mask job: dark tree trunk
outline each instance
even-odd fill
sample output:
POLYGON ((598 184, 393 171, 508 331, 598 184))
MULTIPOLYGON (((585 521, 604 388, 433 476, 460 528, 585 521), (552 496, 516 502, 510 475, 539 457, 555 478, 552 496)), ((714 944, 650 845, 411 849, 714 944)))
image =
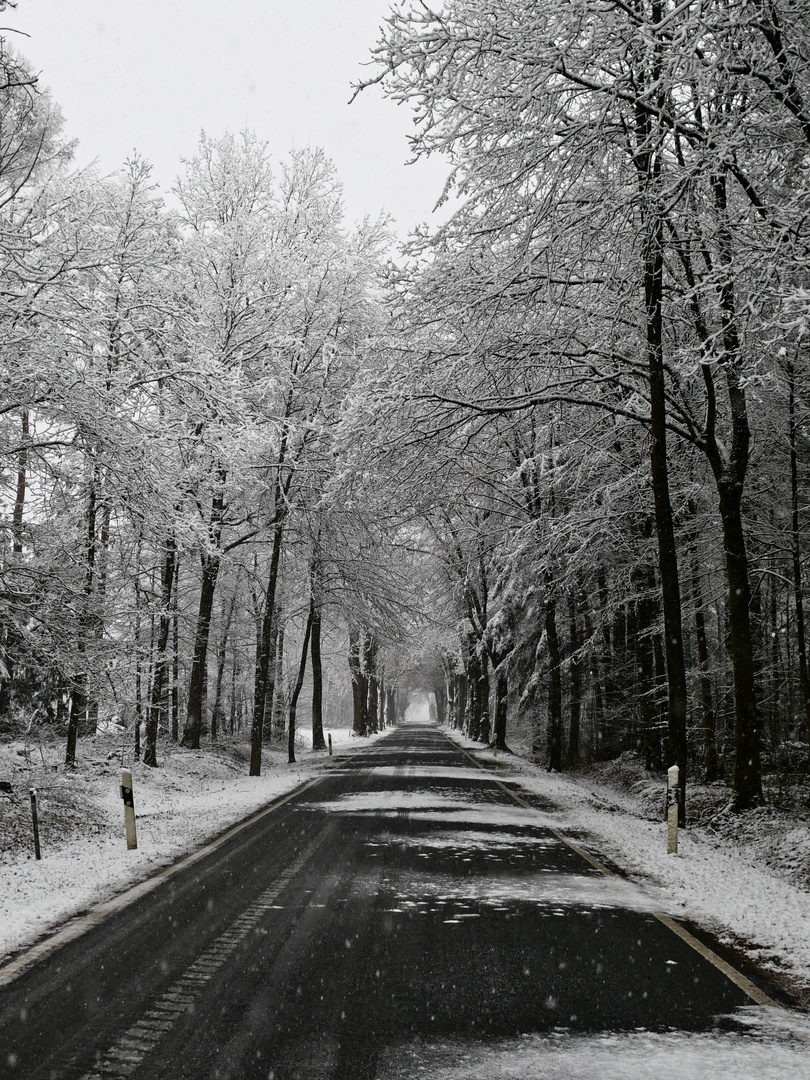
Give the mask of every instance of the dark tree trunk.
POLYGON ((351 679, 353 707, 352 731, 355 736, 365 737, 368 733, 367 706, 367 683, 362 668, 362 651, 360 630, 352 629, 349 633, 349 646, 348 661, 351 679))
POLYGON ((502 663, 496 671, 495 706, 494 733, 494 744, 497 750, 507 751, 506 735, 508 704, 508 677, 505 667, 502 663))
MULTIPOLYGON (((74 677, 71 691, 71 695, 68 724, 65 764, 70 768, 75 767, 78 736, 81 724, 86 714, 87 701, 86 686, 86 674, 82 671, 74 677)), ((83 649, 80 642, 79 649, 79 658, 81 663, 83 656, 83 649)))
POLYGON ((368 721, 366 715, 366 707, 368 699, 368 694, 361 661, 361 652, 360 631, 349 630, 349 672, 351 676, 352 690, 352 734, 363 736, 368 734, 368 721))
POLYGON ((373 634, 367 633, 364 640, 363 657, 363 666, 366 682, 367 704, 366 712, 367 718, 368 733, 375 733, 379 730, 378 719, 378 685, 376 669, 378 646, 373 634))
POLYGON ((288 702, 286 682, 284 672, 284 665, 286 634, 286 613, 282 604, 277 603, 275 619, 273 678, 272 692, 268 689, 265 717, 265 742, 276 741, 282 744, 287 723, 288 702))
POLYGON ((173 742, 178 742, 179 738, 179 584, 180 562, 178 557, 175 568, 174 596, 172 620, 171 709, 171 737, 173 742))
POLYGON ((436 705, 437 723, 444 728, 447 722, 447 692, 445 680, 441 674, 437 673, 432 679, 432 687, 436 705))
POLYGON ((134 753, 136 761, 140 760, 141 750, 141 726, 143 719, 143 695, 142 686, 144 655, 142 640, 142 598, 140 582, 142 547, 142 538, 138 534, 134 583, 135 605, 135 627, 134 631, 135 649, 135 741, 134 753))
POLYGON ((742 488, 732 484, 722 486, 720 494, 720 511, 722 520, 729 593, 728 613, 734 683, 735 723, 735 757, 732 804, 737 811, 760 805, 762 798, 759 738, 755 692, 753 635, 751 631, 750 608, 751 598, 747 558, 741 511, 742 488))
POLYGON ((202 575, 198 614, 187 703, 186 720, 180 745, 193 749, 199 749, 202 730, 207 683, 207 660, 212 613, 220 564, 220 556, 207 554, 202 557, 202 575))
POLYGON ((312 750, 326 750, 326 744, 323 728, 323 680, 321 650, 321 613, 319 605, 313 592, 311 596, 311 639, 310 643, 312 674, 312 750))
POLYGON ((705 780, 711 783, 718 778, 719 772, 716 744, 716 722, 709 669, 709 652, 703 599, 697 553, 692 554, 692 591, 695 608, 695 629, 699 669, 699 677, 702 711, 702 721, 705 763, 705 780))
POLYGON ((277 483, 275 506, 275 523, 273 533, 273 542, 267 588, 265 596, 264 611, 259 632, 255 674, 253 721, 251 731, 251 747, 250 776, 258 776, 261 772, 261 765, 265 712, 268 695, 272 701, 272 692, 268 693, 270 683, 274 681, 272 677, 273 649, 273 618, 278 580, 283 533, 283 505, 284 493, 277 483))
POLYGON ((465 723, 465 733, 472 741, 479 741, 481 736, 481 705, 480 694, 481 690, 480 669, 480 659, 477 654, 474 646, 471 642, 468 652, 466 663, 468 686, 468 690, 465 723))
MULTIPOLYGON (((97 564, 92 599, 92 609, 89 620, 91 627, 91 638, 94 656, 98 658, 103 644, 104 630, 104 609, 106 598, 108 570, 108 556, 110 540, 111 508, 109 500, 105 498, 102 504, 101 519, 97 551, 97 564)), ((93 680, 92 691, 88 695, 86 724, 79 730, 82 735, 95 735, 98 727, 99 703, 99 688, 97 680, 93 680)))
POLYGON ((808 745, 808 752, 810 756, 810 678, 808 670, 803 598, 803 587, 801 559, 797 451, 797 428, 795 398, 795 367, 792 361, 787 364, 788 385, 790 466, 791 476, 791 548, 793 579, 793 594, 795 614, 798 661, 801 693, 808 745))
POLYGON ((199 749, 207 695, 207 660, 213 604, 221 560, 221 539, 225 509, 225 485, 228 471, 220 467, 216 472, 208 526, 208 550, 201 555, 202 574, 200 595, 187 705, 187 715, 181 742, 184 747, 199 749))
POLYGON ((157 767, 157 740, 160 723, 164 720, 167 699, 169 672, 168 644, 172 618, 172 587, 175 577, 176 542, 174 536, 170 535, 166 542, 166 549, 161 580, 161 607, 149 714, 146 733, 146 742, 143 760, 145 764, 151 767, 157 767))
POLYGON ((447 703, 447 723, 452 728, 456 728, 456 692, 457 686, 455 673, 451 670, 448 671, 445 691, 447 703))
POLYGON ((638 678, 636 683, 640 721, 640 740, 646 770, 661 768, 661 749, 655 698, 656 694, 653 629, 656 605, 652 594, 656 584, 654 572, 651 567, 644 576, 641 586, 642 592, 637 604, 636 663, 638 678))
POLYGON ((454 676, 456 685, 455 694, 455 709, 454 726, 456 730, 463 731, 467 707, 468 689, 468 682, 466 673, 463 670, 454 676))
POLYGON ((666 439, 666 407, 662 328, 663 269, 663 230, 661 216, 655 208, 647 225, 644 265, 644 284, 651 411, 650 452, 664 622, 664 643, 668 689, 668 740, 671 754, 669 763, 679 766, 679 823, 685 826, 687 774, 687 688, 683 643, 681 599, 674 522, 670 497, 666 439))
POLYGON ((567 756, 571 762, 577 762, 580 757, 580 724, 582 693, 581 660, 577 655, 582 643, 580 639, 577 611, 577 601, 572 595, 569 599, 569 680, 570 684, 569 707, 569 732, 567 756))
POLYGON ((482 648, 479 660, 478 675, 478 697, 480 713, 480 729, 479 738, 482 743, 489 744, 491 736, 491 722, 489 700, 490 694, 489 663, 487 653, 482 648))
POLYGON ((550 583, 546 581, 546 596, 544 601, 546 638, 549 657, 548 733, 547 740, 548 771, 562 771, 562 693, 560 663, 560 653, 556 622, 556 601, 550 591, 550 583))
POLYGON ((295 763, 295 740, 297 703, 303 684, 305 674, 307 654, 309 647, 314 607, 311 601, 308 616, 296 682, 290 695, 288 729, 288 763, 295 763))
MULTIPOLYGON (((643 286, 645 309, 646 348, 650 398, 650 456, 663 612, 668 697, 667 708, 668 740, 671 755, 668 765, 677 764, 679 771, 679 823, 685 826, 687 775, 687 689, 682 626, 681 598, 673 515, 670 496, 666 434, 666 393, 663 345, 664 210, 660 191, 662 166, 660 113, 637 104, 635 117, 636 141, 635 161, 642 199, 643 237, 643 286)), ((649 93, 660 109, 664 108, 664 83, 661 77, 663 44, 656 39, 651 67, 644 77, 649 80, 649 93)), ((661 0, 652 0, 651 16, 656 23, 664 16, 661 0)))
POLYGON ((65 764, 70 767, 75 767, 78 736, 86 722, 88 702, 87 646, 93 628, 92 601, 95 583, 97 504, 96 477, 94 467, 91 472, 85 516, 86 541, 85 564, 85 576, 77 634, 76 649, 77 659, 76 664, 77 670, 73 678, 67 740, 65 764))
POLYGON ((608 742, 608 717, 615 703, 615 687, 613 675, 615 667, 608 604, 608 595, 607 582, 604 573, 600 573, 598 580, 598 589, 600 600, 601 636, 602 640, 602 658, 601 667, 604 672, 603 685, 598 682, 598 667, 594 666, 596 682, 595 691, 596 728, 595 733, 595 753, 597 760, 604 758, 608 742))
MULTIPOLYGON (((17 459, 17 478, 15 498, 12 515, 12 550, 14 563, 20 560, 23 552, 23 532, 24 510, 27 486, 27 468, 30 433, 29 410, 23 409, 21 415, 21 441, 17 459)), ((0 718, 10 717, 16 653, 21 642, 12 617, 5 628, 3 653, 5 666, 5 674, 0 680, 0 718)))
POLYGON ((235 589, 230 600, 217 650, 217 664, 214 700, 211 719, 211 741, 216 741, 219 728, 224 726, 225 717, 222 702, 222 694, 226 662, 228 639, 236 601, 236 594, 235 589))

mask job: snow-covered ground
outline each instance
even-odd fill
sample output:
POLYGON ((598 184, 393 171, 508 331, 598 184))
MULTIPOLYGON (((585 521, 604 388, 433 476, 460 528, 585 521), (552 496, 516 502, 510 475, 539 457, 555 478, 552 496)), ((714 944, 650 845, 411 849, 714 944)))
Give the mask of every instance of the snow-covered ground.
MULTIPOLYGON (((61 923, 147 877, 329 767, 330 759, 322 752, 314 753, 302 732, 294 765, 287 764, 286 753, 264 748, 262 776, 248 777, 248 747, 228 744, 195 752, 168 744, 160 747, 158 770, 125 760, 132 770, 138 844, 137 850, 127 851, 120 787, 121 737, 107 733, 80 741, 78 768, 73 772, 63 769, 64 744, 32 742, 0 745, 0 779, 12 782, 12 796, 0 791, 0 960, 35 941, 61 923), (34 860, 29 788, 38 790, 42 860, 34 860)), ((331 730, 335 751, 369 745, 369 740, 352 740, 348 729, 331 730)))
POLYGON ((452 1041, 387 1047, 375 1074, 383 1080, 410 1080, 416 1075, 438 1080, 470 1080, 485 1077, 491 1080, 595 1080, 699 1080, 798 1080, 807 1076, 808 1045, 810 1041, 810 1023, 804 1017, 753 1007, 737 1014, 737 1021, 745 1025, 746 1034, 712 1032, 702 1033, 656 1033, 645 1031, 618 1034, 574 1035, 561 1030, 548 1035, 527 1034, 518 1039, 452 1041))
MULTIPOLYGON (((554 811, 546 809, 560 830, 597 855, 605 856, 646 890, 658 908, 675 917, 692 921, 769 972, 776 983, 806 1007, 810 1006, 810 824, 806 812, 795 818, 769 807, 738 816, 715 813, 706 825, 696 825, 680 832, 678 855, 666 855, 666 825, 663 819, 664 781, 647 778, 629 786, 628 770, 616 765, 579 775, 551 774, 518 754, 498 755, 452 732, 454 741, 468 749, 481 764, 497 768, 502 780, 516 781, 522 791, 554 804, 554 811), (616 782, 624 771, 624 784, 616 782)), ((696 799, 706 796, 696 788, 696 799)))

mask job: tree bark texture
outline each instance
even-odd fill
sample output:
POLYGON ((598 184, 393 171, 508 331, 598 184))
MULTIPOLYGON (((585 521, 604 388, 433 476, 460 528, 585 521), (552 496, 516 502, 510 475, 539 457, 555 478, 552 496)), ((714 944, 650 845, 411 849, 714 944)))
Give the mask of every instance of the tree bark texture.
POLYGON ((165 718, 169 676, 168 643, 172 620, 172 588, 175 578, 176 541, 171 533, 167 538, 161 578, 161 603, 150 705, 146 731, 146 740, 143 759, 144 763, 151 767, 157 767, 157 741, 160 724, 165 718))

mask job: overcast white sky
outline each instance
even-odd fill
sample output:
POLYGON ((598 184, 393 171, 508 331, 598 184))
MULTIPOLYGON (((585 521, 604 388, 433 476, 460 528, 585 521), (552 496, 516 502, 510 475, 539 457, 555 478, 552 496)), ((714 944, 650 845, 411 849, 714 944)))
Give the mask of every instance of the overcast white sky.
POLYGON ((102 170, 113 171, 136 149, 154 165, 154 179, 167 191, 180 169, 180 158, 192 156, 201 128, 212 135, 247 126, 268 142, 277 160, 294 145, 321 145, 335 162, 344 187, 347 211, 351 219, 385 210, 393 215, 401 236, 418 222, 430 219, 448 168, 438 160, 406 166, 410 154, 406 136, 413 128, 411 111, 383 98, 377 87, 365 92, 350 106, 351 84, 369 73, 364 66, 390 4, 385 0, 18 0, 18 7, 0 17, 5 26, 25 31, 29 36, 8 35, 38 70, 43 84, 50 87, 65 116, 67 136, 79 139, 77 159, 82 166, 97 158, 102 170))

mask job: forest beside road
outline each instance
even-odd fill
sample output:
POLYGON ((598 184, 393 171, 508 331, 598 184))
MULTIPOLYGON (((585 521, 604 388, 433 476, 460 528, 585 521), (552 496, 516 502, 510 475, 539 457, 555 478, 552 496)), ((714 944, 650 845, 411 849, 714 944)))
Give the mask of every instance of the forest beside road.
POLYGON ((412 690, 429 692, 437 718, 502 751, 515 724, 531 725, 534 756, 556 770, 636 750, 652 772, 678 764, 681 822, 688 819, 692 778, 726 782, 731 809, 742 814, 775 798, 799 808, 807 800, 810 699, 804 607, 810 465, 807 333, 810 256, 807 212, 810 140, 807 0, 620 5, 449 1, 439 16, 420 4, 397 6, 383 22, 367 84, 415 113, 412 153, 447 157, 452 214, 397 245, 381 215, 347 222, 339 176, 323 149, 307 146, 279 156, 256 131, 204 133, 164 198, 137 153, 112 176, 75 168, 58 104, 3 30, 0 94, 0 735, 58 731, 72 768, 81 736, 120 722, 136 755, 155 768, 163 733, 192 750, 224 733, 250 732, 250 775, 259 775, 267 738, 295 747, 296 712, 305 710, 319 744, 326 709, 362 734, 400 718, 412 690))
POLYGON ((743 979, 732 980, 660 921, 647 894, 627 881, 605 875, 559 836, 550 800, 545 809, 530 809, 498 778, 478 767, 436 728, 406 724, 366 749, 353 753, 306 790, 235 834, 228 842, 23 972, 0 991, 0 1068, 8 1077, 81 1079, 115 1076, 254 1079, 407 1077, 427 1068, 434 1077, 480 1076, 494 1061, 515 1069, 509 1076, 568 1075, 591 1053, 602 1077, 615 1075, 600 1057, 614 1038, 625 1068, 648 1068, 676 1048, 681 1070, 757 1064, 761 1076, 800 1076, 806 1048, 802 1019, 775 1007, 756 1008, 743 979))

